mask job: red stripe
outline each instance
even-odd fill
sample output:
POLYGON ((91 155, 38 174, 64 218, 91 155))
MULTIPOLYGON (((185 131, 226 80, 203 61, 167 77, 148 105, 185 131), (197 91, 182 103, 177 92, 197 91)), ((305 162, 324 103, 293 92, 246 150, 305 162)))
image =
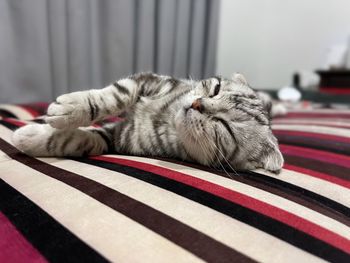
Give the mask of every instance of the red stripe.
POLYGON ((112 123, 124 120, 124 118, 117 116, 112 116, 114 117, 109 117, 104 120, 105 121, 109 123, 112 123))
POLYGON ((350 157, 345 155, 338 154, 310 148, 280 144, 280 150, 285 154, 307 158, 317 160, 324 162, 335 164, 345 167, 350 168, 350 157))
POLYGON ((29 243, 8 219, 7 217, 0 212, 0 262, 14 262, 18 263, 23 262, 31 262, 42 263, 47 262, 45 258, 29 243))
POLYGON ((281 130, 273 128, 273 133, 276 135, 287 135, 304 137, 308 137, 324 139, 331 141, 336 141, 341 142, 350 143, 350 138, 346 137, 338 136, 336 135, 324 134, 313 132, 294 131, 288 130, 281 130))
POLYGON ((17 119, 10 118, 6 118, 2 120, 9 123, 10 123, 16 126, 21 127, 26 125, 28 124, 22 121, 17 120, 17 119))
POLYGON ((39 107, 43 109, 44 110, 46 110, 48 108, 49 104, 50 103, 44 102, 37 102, 32 105, 35 105, 37 107, 39 107))
POLYGON ((37 117, 41 115, 40 113, 29 106, 25 105, 15 105, 25 110, 34 117, 37 117))
POLYGON ((322 112, 324 113, 316 112, 290 112, 285 115, 280 117, 276 117, 276 119, 291 118, 327 118, 331 117, 336 118, 346 118, 346 119, 350 118, 350 113, 341 113, 334 111, 336 112, 322 112))
POLYGON ((290 170, 304 174, 321 179, 344 187, 350 189, 350 182, 348 181, 343 180, 339 178, 322 173, 316 171, 301 167, 285 163, 283 167, 285 169, 290 170))
POLYGON ((324 93, 333 94, 350 94, 350 87, 339 88, 335 87, 321 87, 319 88, 320 92, 324 93))
POLYGON ((350 254, 350 240, 347 239, 331 231, 291 213, 264 202, 216 184, 179 172, 164 168, 140 162, 103 156, 90 157, 90 158, 107 162, 116 163, 121 165, 133 167, 157 174, 164 177, 183 183, 210 193, 230 201, 238 204, 284 223, 332 245, 350 254))

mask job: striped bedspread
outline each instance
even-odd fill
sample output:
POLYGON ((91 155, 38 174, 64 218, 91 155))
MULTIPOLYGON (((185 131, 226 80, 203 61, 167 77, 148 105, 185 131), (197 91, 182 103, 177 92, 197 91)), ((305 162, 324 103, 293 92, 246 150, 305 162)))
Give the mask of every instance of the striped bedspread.
POLYGON ((110 155, 71 159, 47 158, 33 158, 19 152, 11 143, 11 135, 16 128, 30 122, 41 122, 40 117, 45 111, 46 104, 27 105, 0 105, 0 175, 0 262, 202 262, 323 262, 350 262, 350 111, 323 110, 293 111, 284 117, 273 120, 273 130, 279 141, 286 163, 281 174, 276 175, 260 170, 228 175, 224 172, 192 164, 166 159, 154 159, 130 156, 110 155))

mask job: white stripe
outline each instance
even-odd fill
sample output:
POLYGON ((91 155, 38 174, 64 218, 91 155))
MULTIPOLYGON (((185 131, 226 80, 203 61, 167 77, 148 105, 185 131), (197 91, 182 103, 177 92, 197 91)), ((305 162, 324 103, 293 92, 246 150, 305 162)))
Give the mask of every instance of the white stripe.
MULTIPOLYGON (((7 127, 3 126, 0 123, 0 137, 4 140, 11 144, 14 144, 11 141, 11 139, 13 132, 9 129, 7 127)), ((6 161, 12 160, 11 158, 2 151, 0 149, 0 165, 1 163, 1 162, 6 161)))
POLYGON ((316 126, 304 125, 293 125, 289 124, 287 125, 277 124, 273 124, 272 127, 273 130, 284 130, 308 132, 323 134, 334 135, 350 138, 350 133, 348 129, 320 126, 314 125, 316 126))
POLYGON ((19 119, 25 120, 26 119, 31 119, 35 116, 33 116, 27 111, 19 106, 17 106, 9 104, 1 104, 0 107, 0 109, 3 109, 8 111, 14 114, 19 119))
MULTIPOLYGON (((300 216, 300 215, 307 220, 314 222, 340 235, 344 235, 346 233, 344 237, 350 238, 349 228, 341 223, 312 210, 293 202, 278 196, 269 193, 254 187, 207 172, 190 167, 168 162, 148 158, 129 156, 122 156, 118 155, 114 157, 124 159, 128 159, 155 165, 170 169, 196 177, 233 190, 260 200, 287 211, 300 216)), ((345 205, 350 206, 350 191, 346 188, 331 183, 323 180, 302 174, 296 175, 289 173, 297 173, 295 172, 284 169, 282 173, 278 176, 269 173, 265 171, 257 171, 267 175, 299 186, 327 197, 345 205)), ((47 162, 51 158, 41 158, 42 161, 47 162)), ((52 159, 55 160, 54 164, 56 163, 56 159, 52 159)))
MULTIPOLYGON (((147 204, 176 218, 181 221, 186 222, 203 232, 234 248, 247 254, 257 260, 262 261, 273 261, 277 262, 284 261, 309 260, 318 261, 320 259, 269 235, 261 231, 255 229, 231 218, 227 219, 227 217, 210 209, 164 190, 160 188, 148 185, 135 179, 136 182, 120 182, 119 179, 126 176, 116 176, 118 173, 95 167, 66 160, 60 160, 53 158, 44 158, 43 161, 47 162, 59 167, 62 167, 80 174, 84 172, 83 176, 102 182, 112 188, 131 196, 136 199, 147 204), (96 170, 103 170, 103 176, 96 170), (286 259, 286 252, 288 256, 286 259)), ((188 167, 166 162, 146 158, 118 156, 120 158, 142 160, 148 163, 155 161, 158 165, 174 169, 174 165, 181 173, 188 169, 191 175, 200 178, 220 184, 231 189, 251 196, 269 203, 275 201, 274 205, 279 206, 283 205, 297 213, 301 206, 292 202, 257 189, 216 175, 188 167), (195 176, 192 170, 195 170, 195 176)), ((320 219, 324 215, 315 215, 316 212, 303 207, 301 211, 306 212, 306 216, 311 216, 320 219)), ((23 168, 17 170, 12 163, 8 169, 13 169, 13 175, 9 180, 18 176, 18 171, 23 172, 23 168)), ((46 197, 39 190, 37 198, 46 200, 46 197)), ((332 231, 337 231, 340 223, 336 221, 337 224, 332 231)), ((330 223, 332 219, 326 217, 326 222, 330 223)), ((69 205, 65 204, 66 210, 69 209, 69 205)), ((53 212, 58 210, 51 208, 53 212)), ((18 182, 22 182, 23 177, 18 182)), ((49 205, 47 209, 51 210, 49 205)), ((95 243, 92 247, 96 247, 95 243)))
MULTIPOLYGON (((69 186, 11 159, 4 152, 0 151, 0 178, 7 182, 47 212, 68 229, 111 261, 118 262, 162 262, 171 255, 174 262, 202 262, 197 257, 155 233, 95 200, 69 186), (139 253, 130 253, 130 248, 139 253)), ((0 137, 12 145, 11 138, 13 133, 10 129, 0 125, 0 137)), ((60 160, 55 158, 41 158, 46 162, 55 162, 60 160)))
POLYGON ((294 171, 285 169, 283 169, 281 173, 277 176, 268 172, 264 170, 259 169, 257 172, 279 180, 287 182, 326 197, 335 201, 345 206, 350 207, 350 190, 344 187, 318 178, 294 171))
MULTIPOLYGON (((1 164, 1 172, 0 177, 20 192, 47 212, 70 231, 96 250, 112 262, 164 262, 169 259, 173 262, 202 262, 199 258, 152 231, 123 215, 104 205, 85 194, 55 179, 49 177, 16 161, 8 161, 7 165, 1 164)), ((124 184, 125 188, 128 184, 124 184)))
MULTIPOLYGON (((133 160, 162 167, 183 173, 224 187, 264 202, 294 214, 305 219, 321 226, 350 240, 350 228, 347 226, 329 217, 289 200, 254 187, 226 178, 208 172, 185 166, 167 162, 148 158, 128 156, 115 156, 122 159, 133 160)), ((335 193, 342 199, 346 199, 350 205, 350 191, 345 188, 341 191, 335 193), (341 195, 345 193, 345 197, 341 195)), ((284 177, 285 170, 277 178, 276 174, 272 177, 280 179, 284 177)), ((327 187, 333 189, 333 184, 327 184, 327 187)))
MULTIPOLYGON (((125 175, 113 171, 98 167, 68 160, 57 161, 55 158, 50 160, 46 159, 40 159, 63 169, 71 171, 80 175, 98 182, 150 206, 186 224, 258 261, 273 262, 295 262, 299 260, 316 261, 320 259, 302 250, 252 227, 198 203, 171 192, 125 175), (285 257, 288 253, 288 258, 285 257)), ((144 158, 145 162, 151 159, 144 158)))

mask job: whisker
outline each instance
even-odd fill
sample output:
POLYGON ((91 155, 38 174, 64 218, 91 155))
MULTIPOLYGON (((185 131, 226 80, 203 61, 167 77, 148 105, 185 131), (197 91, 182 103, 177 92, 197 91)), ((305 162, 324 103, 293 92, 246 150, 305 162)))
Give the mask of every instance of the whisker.
MULTIPOLYGON (((204 143, 206 142, 199 139, 197 139, 201 137, 200 136, 197 130, 195 128, 194 130, 197 136, 194 138, 197 143, 199 144, 202 149, 204 154, 209 157, 210 157, 210 149, 207 147, 209 146, 204 143)), ((211 167, 214 163, 214 159, 213 159, 214 157, 207 160, 209 161, 208 166, 211 167)), ((213 167, 214 169, 214 166, 213 167)))
MULTIPOLYGON (((237 172, 231 165, 217 145, 211 140, 210 139, 208 135, 209 134, 204 133, 204 135, 208 142, 211 143, 212 146, 216 148, 224 160, 230 168, 235 174, 235 175, 239 176, 239 174, 237 172)), ((221 160, 220 162, 220 158, 218 158, 218 161, 220 165, 221 165, 223 169, 227 174, 230 178, 232 178, 227 172, 225 168, 223 166, 221 160)))
MULTIPOLYGON (((233 179, 233 177, 229 174, 231 173, 228 173, 221 161, 218 155, 214 152, 214 154, 216 157, 218 161, 218 162, 222 169, 229 178, 233 179)), ((214 169, 218 171, 220 170, 216 169, 216 168, 214 165, 214 169)), ((209 140, 208 141, 209 143, 209 140)))

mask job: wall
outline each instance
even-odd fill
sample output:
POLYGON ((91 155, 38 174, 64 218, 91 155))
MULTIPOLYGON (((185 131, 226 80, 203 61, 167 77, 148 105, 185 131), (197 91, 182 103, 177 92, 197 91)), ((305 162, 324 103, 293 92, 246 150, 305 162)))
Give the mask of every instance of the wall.
POLYGON ((330 45, 340 43, 350 37, 350 1, 346 0, 244 0, 222 0, 221 5, 219 25, 217 66, 217 74, 228 76, 235 71, 243 72, 252 86, 259 88, 276 88, 291 83, 292 73, 298 70, 313 70, 321 67, 324 63, 327 49, 330 45))

